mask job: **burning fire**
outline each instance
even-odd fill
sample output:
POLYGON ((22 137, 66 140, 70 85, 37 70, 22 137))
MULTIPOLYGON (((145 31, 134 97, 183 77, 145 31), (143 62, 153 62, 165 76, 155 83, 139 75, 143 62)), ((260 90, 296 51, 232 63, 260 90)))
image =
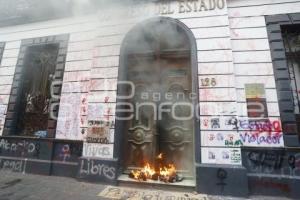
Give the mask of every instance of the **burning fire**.
POLYGON ((173 182, 180 181, 183 179, 178 176, 176 168, 174 164, 170 164, 164 165, 163 162, 163 154, 158 154, 157 159, 156 167, 152 166, 151 164, 147 163, 145 165, 142 169, 138 170, 132 170, 130 174, 129 173, 129 177, 140 181, 147 181, 148 179, 155 180, 159 180, 167 183, 168 182, 173 182))
POLYGON ((161 153, 156 157, 159 159, 163 159, 163 154, 161 153))
POLYGON ((152 178, 155 174, 156 173, 154 169, 154 168, 151 167, 149 163, 148 163, 140 170, 132 170, 131 172, 133 176, 133 178, 138 180, 143 179, 152 179, 152 178))
POLYGON ((176 169, 174 165, 173 164, 169 164, 169 166, 167 167, 160 168, 160 175, 165 177, 169 177, 175 174, 176 176, 176 169))

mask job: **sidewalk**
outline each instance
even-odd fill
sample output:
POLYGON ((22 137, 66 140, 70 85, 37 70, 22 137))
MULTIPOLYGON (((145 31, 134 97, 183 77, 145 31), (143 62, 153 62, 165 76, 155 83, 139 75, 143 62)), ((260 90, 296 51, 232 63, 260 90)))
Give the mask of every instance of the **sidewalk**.
MULTIPOLYGON (((110 187, 104 185, 81 182, 75 179, 69 178, 49 176, 44 176, 14 173, 2 171, 0 171, 0 200, 95 200, 108 199, 98 196, 104 189, 108 190, 110 187)), ((237 200, 243 198, 235 198, 216 196, 207 196, 205 194, 203 200, 237 200)), ((252 197, 249 199, 266 200, 282 200, 285 198, 277 197, 252 197)), ((156 190, 155 191, 149 190, 141 190, 145 193, 156 193, 161 194, 165 192, 156 190)), ((193 195, 195 194, 189 193, 184 193, 185 196, 193 195)), ((156 198, 152 198, 151 200, 156 200, 156 198)), ((130 189, 136 189, 135 187, 130 189)), ((144 200, 150 200, 149 198, 144 200)), ((125 200, 126 198, 122 198, 125 200)))

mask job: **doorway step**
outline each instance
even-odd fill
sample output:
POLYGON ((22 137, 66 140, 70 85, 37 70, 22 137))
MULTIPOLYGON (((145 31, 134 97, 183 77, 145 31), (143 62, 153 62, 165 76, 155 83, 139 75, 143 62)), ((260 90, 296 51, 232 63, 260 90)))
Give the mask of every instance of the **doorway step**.
POLYGON ((160 189, 165 188, 170 190, 179 191, 177 190, 186 191, 192 192, 195 191, 196 183, 196 181, 192 179, 184 179, 180 182, 171 183, 167 183, 159 181, 150 180, 144 181, 140 181, 129 178, 127 174, 123 174, 118 177, 118 183, 120 186, 133 187, 149 188, 156 189, 160 189))

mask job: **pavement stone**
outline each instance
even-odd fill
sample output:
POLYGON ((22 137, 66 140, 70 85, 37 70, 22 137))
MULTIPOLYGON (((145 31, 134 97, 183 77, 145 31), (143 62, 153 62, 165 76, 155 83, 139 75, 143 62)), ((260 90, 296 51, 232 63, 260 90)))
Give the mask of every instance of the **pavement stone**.
MULTIPOLYGON (((50 176, 46 176, 26 174, 15 173, 3 171, 0 171, 0 200, 100 200, 105 199, 97 196, 100 192, 106 188, 106 185, 91 183, 81 182, 73 178, 60 177, 50 176)), ((249 200, 289 200, 288 198, 278 197, 255 196, 251 196, 249 200)), ((238 198, 219 196, 209 196, 209 200, 247 200, 249 199, 243 198, 238 198)))

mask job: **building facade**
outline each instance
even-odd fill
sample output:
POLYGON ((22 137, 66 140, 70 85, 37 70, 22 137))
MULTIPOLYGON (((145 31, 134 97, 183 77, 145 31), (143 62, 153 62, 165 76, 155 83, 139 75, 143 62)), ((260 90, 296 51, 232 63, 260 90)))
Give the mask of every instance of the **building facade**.
MULTIPOLYGON (((183 180, 168 185, 193 188, 200 193, 240 196, 255 194, 280 195, 299 198, 300 154, 299 112, 300 74, 299 64, 300 38, 300 0, 220 0, 128 1, 121 3, 87 1, 80 4, 68 1, 49 1, 49 5, 39 5, 37 1, 16 1, 11 3, 0 1, 1 18, 0 25, 0 169, 15 172, 74 177, 85 180, 114 184, 125 182, 140 183, 128 177, 130 171, 143 166, 146 160, 155 165, 158 155, 162 152, 166 162, 174 164, 183 180)), ((155 181, 150 184, 164 184, 155 181)))

